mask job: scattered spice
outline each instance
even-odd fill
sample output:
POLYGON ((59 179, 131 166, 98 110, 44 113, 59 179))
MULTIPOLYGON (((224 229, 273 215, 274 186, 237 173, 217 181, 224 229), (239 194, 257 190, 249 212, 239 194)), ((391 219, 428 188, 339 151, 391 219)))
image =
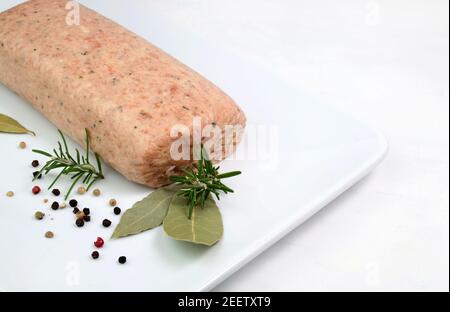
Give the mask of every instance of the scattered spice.
POLYGON ((60 190, 58 189, 53 189, 52 192, 53 195, 58 196, 60 195, 60 190))
POLYGON ((101 193, 100 189, 96 188, 98 189, 94 189, 93 191, 93 195, 98 197, 99 195, 100 197, 101 193))
POLYGON ((128 259, 124 256, 122 256, 118 258, 118 262, 121 264, 125 264, 127 260, 128 259))
POLYGON ((115 207, 114 210, 114 214, 116 215, 120 215, 121 213, 121 208, 117 207, 115 207))
POLYGON ((56 210, 58 210, 60 206, 59 207, 59 203, 55 201, 55 203, 54 201, 51 205, 51 209, 56 210))
POLYGON ((12 191, 8 191, 6 194, 7 197, 13 197, 14 196, 14 192, 12 191))
POLYGON ((83 218, 84 221, 86 222, 90 222, 91 220, 91 216, 86 216, 86 214, 83 218))
POLYGON ((84 208, 83 211, 84 214, 86 215, 90 215, 90 209, 88 208, 84 208))
POLYGON ((38 186, 34 186, 32 189, 32 193, 35 195, 39 194, 41 191, 40 187, 38 186))
POLYGON ((94 259, 98 259, 100 255, 98 251, 94 251, 93 253, 92 251, 91 257, 94 259))
POLYGON ((35 212, 35 215, 34 215, 37 220, 42 220, 44 218, 45 214, 43 212, 39 211, 35 212))
POLYGON ((86 193, 86 188, 82 186, 81 186, 77 189, 77 193, 80 195, 82 195, 86 193))
POLYGON ((44 199, 43 201, 44 203, 48 203, 48 199, 44 199))
POLYGON ((111 226, 112 222, 110 220, 106 219, 104 219, 102 223, 102 224, 104 227, 108 227, 111 226))
POLYGON ((33 160, 31 164, 33 168, 34 167, 35 168, 39 166, 39 161, 37 160, 33 160))
POLYGON ((22 142, 19 143, 19 148, 24 149, 25 149, 27 145, 26 144, 26 143, 22 141, 22 142))
POLYGON ((81 211, 76 207, 73 209, 73 213, 76 214, 81 211))
POLYGON ((36 179, 40 179, 42 178, 42 174, 38 171, 34 171, 36 172, 33 172, 33 178, 36 179))
POLYGON ((97 239, 94 243, 95 247, 100 248, 102 248, 104 244, 104 240, 100 237, 97 237, 97 239))
POLYGON ((116 199, 110 199, 109 201, 109 205, 112 207, 116 206, 117 204, 117 203, 116 199))
POLYGON ((80 211, 76 213, 76 218, 79 219, 83 219, 83 221, 85 216, 86 216, 83 211, 80 211))
POLYGON ((48 231, 45 233, 45 237, 50 239, 54 237, 54 233, 50 231, 48 231))
POLYGON ((69 202, 69 205, 72 207, 77 207, 78 203, 77 200, 73 199, 72 198, 69 202))
POLYGON ((67 207, 67 204, 63 202, 63 203, 60 204, 60 209, 63 209, 67 207))
POLYGON ((78 227, 83 227, 84 225, 84 220, 82 219, 77 219, 76 222, 75 222, 78 227))

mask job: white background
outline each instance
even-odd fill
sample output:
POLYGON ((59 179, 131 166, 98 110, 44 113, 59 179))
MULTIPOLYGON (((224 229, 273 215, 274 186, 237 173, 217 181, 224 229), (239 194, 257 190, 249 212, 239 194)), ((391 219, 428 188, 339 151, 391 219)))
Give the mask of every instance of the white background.
POLYGON ((219 286, 216 291, 379 291, 416 291, 449 290, 449 284, 449 33, 448 1, 361 1, 345 1, 247 0, 243 1, 157 0, 153 7, 207 38, 221 37, 234 50, 270 69, 283 80, 308 91, 382 130, 390 142, 390 152, 384 163, 369 176, 322 211, 219 286))

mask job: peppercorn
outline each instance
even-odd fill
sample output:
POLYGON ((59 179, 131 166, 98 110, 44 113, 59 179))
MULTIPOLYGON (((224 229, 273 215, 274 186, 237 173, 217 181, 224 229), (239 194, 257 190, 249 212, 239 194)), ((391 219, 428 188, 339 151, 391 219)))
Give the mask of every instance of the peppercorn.
POLYGON ((77 193, 81 195, 85 194, 86 192, 86 188, 82 186, 81 186, 77 189, 77 193))
POLYGON ((115 207, 114 210, 114 214, 116 215, 120 215, 121 213, 121 208, 117 207, 115 207))
POLYGON ((79 227, 83 227, 84 225, 84 220, 82 219, 77 219, 76 221, 76 225, 79 227))
POLYGON ((107 227, 111 226, 112 222, 110 220, 106 219, 104 219, 102 223, 104 227, 107 227))
POLYGON ((91 221, 91 217, 90 216, 86 216, 86 214, 83 218, 84 221, 86 222, 90 222, 91 221))
POLYGON ((98 259, 100 255, 98 251, 94 251, 93 253, 92 251, 91 257, 94 259, 98 259))
POLYGON ((109 205, 113 207, 117 205, 117 201, 114 199, 110 199, 109 204, 109 205))
POLYGON ((73 214, 77 214, 80 210, 76 207, 73 209, 73 214))
POLYGON ((44 218, 45 214, 43 212, 39 211, 35 212, 35 215, 34 215, 37 220, 42 220, 44 218))
POLYGON ((42 178, 42 174, 38 171, 34 171, 36 172, 33 172, 33 178, 37 179, 41 179, 42 178))
POLYGON ((39 194, 41 190, 39 186, 34 186, 32 189, 32 193, 35 195, 39 194))
POLYGON ((72 207, 77 207, 78 203, 77 200, 73 199, 72 198, 69 202, 69 205, 72 207))
POLYGON ((33 160, 31 164, 33 168, 34 167, 35 168, 39 166, 39 161, 37 160, 33 160))
POLYGON ((122 256, 118 258, 118 262, 121 264, 125 264, 127 260, 128 259, 124 256, 122 256))
POLYGON ((54 211, 55 210, 59 209, 59 203, 55 201, 55 202, 52 203, 51 207, 54 211))
POLYGON ((97 237, 97 239, 94 243, 95 247, 99 248, 103 247, 104 243, 104 241, 101 237, 97 237))
POLYGON ((84 214, 86 215, 90 215, 90 209, 88 208, 84 208, 83 211, 84 214))
POLYGON ((19 148, 24 149, 26 148, 26 143, 22 141, 22 142, 19 143, 19 148))
POLYGON ((96 196, 100 196, 101 195, 101 191, 98 189, 94 189, 93 191, 93 195, 96 196))
POLYGON ((14 192, 12 191, 8 191, 6 194, 7 197, 13 197, 14 196, 14 192))
POLYGON ((60 195, 60 190, 58 189, 53 189, 52 191, 53 195, 58 196, 60 195))
POLYGON ((50 239, 54 237, 54 233, 50 231, 48 231, 45 233, 45 237, 50 239))

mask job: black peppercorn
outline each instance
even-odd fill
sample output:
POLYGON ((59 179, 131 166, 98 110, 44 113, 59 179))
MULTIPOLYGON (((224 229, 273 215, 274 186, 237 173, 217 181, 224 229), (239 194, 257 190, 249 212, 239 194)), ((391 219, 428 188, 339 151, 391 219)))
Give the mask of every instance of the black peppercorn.
POLYGON ((73 199, 72 198, 69 202, 69 205, 72 207, 77 207, 78 203, 77 200, 73 199))
POLYGON ((99 257, 100 256, 98 251, 93 251, 91 255, 93 259, 98 259, 99 257))
POLYGON ((85 222, 90 222, 91 221, 91 217, 89 216, 84 216, 83 219, 85 222))
POLYGON ((120 256, 122 257, 119 257, 118 262, 121 264, 125 264, 127 260, 128 259, 124 256, 120 256))
POLYGON ((31 164, 33 168, 34 167, 35 168, 39 166, 39 161, 37 160, 33 160, 31 164))
POLYGON ((53 189, 52 192, 55 196, 59 196, 60 194, 60 190, 58 189, 53 189))
POLYGON ((41 179, 42 177, 42 173, 41 175, 39 171, 35 171, 34 173, 33 171, 33 176, 34 178, 41 179))
POLYGON ((86 216, 89 215, 90 215, 90 209, 89 208, 85 208, 84 207, 83 212, 86 216))
POLYGON ((73 210, 73 213, 76 214, 80 211, 79 209, 75 207, 73 210))
POLYGON ((59 203, 55 201, 55 202, 52 203, 51 207, 54 211, 55 210, 59 209, 59 203))
POLYGON ((76 225, 79 227, 83 227, 84 225, 84 220, 82 219, 77 219, 76 221, 76 225))
POLYGON ((122 210, 118 207, 115 207, 114 210, 114 214, 116 215, 120 215, 121 211, 122 210))
POLYGON ((112 222, 110 220, 106 219, 104 219, 102 223, 104 227, 107 227, 111 226, 112 222))

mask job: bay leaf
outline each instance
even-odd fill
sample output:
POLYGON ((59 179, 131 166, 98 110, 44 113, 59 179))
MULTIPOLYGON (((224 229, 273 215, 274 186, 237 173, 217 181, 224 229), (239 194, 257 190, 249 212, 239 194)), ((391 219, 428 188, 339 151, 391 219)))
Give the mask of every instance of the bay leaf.
POLYGON ((177 189, 172 187, 165 188, 159 188, 140 201, 136 203, 122 215, 120 222, 115 229, 111 238, 117 238, 124 237, 140 233, 152 229, 161 225, 167 213, 169 205, 173 197, 175 196, 177 189))
POLYGON ((166 234, 175 239, 203 245, 212 246, 220 240, 223 234, 223 224, 221 215, 219 209, 214 200, 210 197, 207 199, 203 208, 199 206, 194 207, 191 219, 188 219, 187 214, 187 199, 176 195, 171 201, 167 215, 163 222, 163 227, 166 234))
POLYGON ((35 133, 27 129, 14 119, 6 115, 0 113, 0 132, 10 133, 21 134, 30 133, 34 135, 35 135, 35 133))

